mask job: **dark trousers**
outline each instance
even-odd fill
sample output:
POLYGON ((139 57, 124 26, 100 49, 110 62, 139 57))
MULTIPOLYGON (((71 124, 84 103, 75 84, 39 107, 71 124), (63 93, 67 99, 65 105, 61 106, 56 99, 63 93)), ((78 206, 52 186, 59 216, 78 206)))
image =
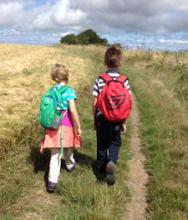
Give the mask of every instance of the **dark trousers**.
POLYGON ((121 123, 117 122, 111 122, 105 119, 102 114, 98 116, 97 116, 95 120, 96 129, 97 135, 97 167, 100 169, 104 167, 108 161, 112 161, 115 163, 116 163, 118 159, 119 151, 121 144, 121 123))

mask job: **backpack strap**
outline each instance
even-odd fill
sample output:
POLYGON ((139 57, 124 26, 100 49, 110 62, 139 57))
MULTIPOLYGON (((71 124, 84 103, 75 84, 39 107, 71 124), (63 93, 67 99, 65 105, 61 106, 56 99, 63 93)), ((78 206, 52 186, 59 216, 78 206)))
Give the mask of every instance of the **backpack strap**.
MULTIPOLYGON (((106 83, 113 80, 114 79, 110 76, 108 75, 110 74, 104 73, 99 76, 99 77, 103 79, 106 83)), ((128 81, 128 77, 125 76, 125 75, 121 75, 116 79, 123 84, 127 79, 128 81)))
POLYGON ((99 77, 105 81, 106 83, 113 80, 107 73, 102 73, 99 77))
POLYGON ((120 75, 117 80, 123 84, 124 84, 125 81, 128 80, 128 79, 129 78, 124 75, 120 75))
POLYGON ((66 85, 64 85, 66 86, 62 86, 59 90, 59 91, 61 95, 70 87, 66 85))
POLYGON ((58 89, 54 87, 51 88, 54 93, 54 96, 53 93, 51 93, 53 98, 54 98, 54 102, 55 101, 57 106, 60 107, 62 100, 61 101, 61 96, 59 95, 62 95, 69 87, 66 85, 58 89))

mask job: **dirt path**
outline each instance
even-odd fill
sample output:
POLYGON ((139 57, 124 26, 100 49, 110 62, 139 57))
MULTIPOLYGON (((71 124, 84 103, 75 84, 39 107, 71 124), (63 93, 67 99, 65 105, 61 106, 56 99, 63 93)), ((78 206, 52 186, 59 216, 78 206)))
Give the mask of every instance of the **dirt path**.
POLYGON ((125 215, 123 219, 128 220, 142 220, 146 219, 145 216, 145 212, 147 205, 146 199, 147 195, 147 190, 146 186, 148 179, 148 175, 145 170, 144 167, 145 157, 141 151, 141 141, 139 137, 139 114, 134 96, 133 95, 133 100, 132 113, 131 118, 132 116, 132 134, 130 142, 130 150, 132 158, 131 159, 128 164, 129 170, 128 181, 128 185, 131 195, 131 200, 127 205, 127 209, 125 215))

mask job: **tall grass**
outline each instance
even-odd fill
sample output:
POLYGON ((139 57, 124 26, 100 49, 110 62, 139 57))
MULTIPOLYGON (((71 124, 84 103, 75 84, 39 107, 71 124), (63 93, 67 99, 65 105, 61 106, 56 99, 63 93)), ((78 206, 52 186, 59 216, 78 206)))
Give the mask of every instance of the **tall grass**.
POLYGON ((150 71, 154 74, 155 74, 157 78, 161 80, 165 85, 169 91, 176 96, 177 99, 179 99, 183 106, 183 108, 185 107, 187 108, 188 107, 187 103, 188 97, 188 91, 187 87, 188 83, 188 64, 184 63, 176 63, 172 64, 170 63, 166 63, 165 61, 161 61, 159 62, 155 62, 150 65, 147 65, 148 71, 150 71))
POLYGON ((187 133, 188 129, 188 119, 186 105, 186 98, 183 94, 183 88, 188 87, 184 80, 181 81, 181 75, 187 74, 186 72, 182 71, 184 67, 175 65, 173 66, 166 63, 161 64, 157 64, 157 68, 143 68, 142 67, 133 69, 131 66, 127 66, 132 76, 131 78, 134 91, 136 95, 141 113, 142 131, 144 150, 147 156, 147 162, 146 167, 150 176, 148 201, 149 205, 148 210, 148 219, 161 220, 184 220, 188 218, 188 171, 188 152, 187 154, 188 147, 187 143, 188 143, 187 133), (182 98, 179 98, 179 94, 178 89, 181 93, 182 98))
POLYGON ((39 104, 41 95, 52 85, 49 74, 51 66, 58 62, 66 64, 70 70, 71 85, 76 86, 80 80, 84 75, 86 69, 85 64, 86 61, 79 57, 73 59, 74 55, 68 49, 56 48, 10 45, 12 46, 5 46, 1 46, 3 52, 1 56, 4 69, 1 69, 0 74, 1 79, 0 86, 1 97, 0 116, 1 123, 0 128, 0 183, 1 187, 0 194, 0 209, 1 213, 5 212, 16 202, 19 197, 24 195, 28 187, 31 187, 36 180, 36 177, 33 172, 33 166, 30 162, 30 158, 31 150, 36 147, 40 135, 39 130, 38 121, 37 123, 39 104), (73 74, 77 75, 75 78, 73 74))

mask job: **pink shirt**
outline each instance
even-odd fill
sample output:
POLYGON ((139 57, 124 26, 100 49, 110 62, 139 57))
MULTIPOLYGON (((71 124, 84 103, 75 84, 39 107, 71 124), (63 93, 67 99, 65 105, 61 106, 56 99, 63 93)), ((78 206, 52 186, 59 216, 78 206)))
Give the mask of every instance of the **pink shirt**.
POLYGON ((61 113, 63 116, 63 120, 62 118, 61 125, 62 125, 70 127, 74 127, 73 121, 71 115, 72 114, 68 111, 62 111, 61 113))

